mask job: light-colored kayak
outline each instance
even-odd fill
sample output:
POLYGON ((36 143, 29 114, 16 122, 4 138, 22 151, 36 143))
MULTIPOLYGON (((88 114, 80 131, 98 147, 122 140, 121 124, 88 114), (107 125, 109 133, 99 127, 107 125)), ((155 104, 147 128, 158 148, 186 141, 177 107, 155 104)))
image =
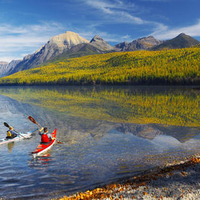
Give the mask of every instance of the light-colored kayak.
POLYGON ((22 133, 18 133, 18 135, 16 137, 9 139, 4 138, 6 139, 0 139, 0 145, 5 144, 12 142, 13 142, 25 139, 31 138, 32 134, 39 129, 35 129, 33 130, 28 132, 22 133))
POLYGON ((51 142, 46 144, 44 143, 40 143, 35 150, 36 151, 31 152, 33 157, 33 158, 37 158, 36 157, 41 155, 45 153, 54 145, 56 141, 56 137, 57 129, 55 129, 53 133, 51 133, 52 138, 51 142))

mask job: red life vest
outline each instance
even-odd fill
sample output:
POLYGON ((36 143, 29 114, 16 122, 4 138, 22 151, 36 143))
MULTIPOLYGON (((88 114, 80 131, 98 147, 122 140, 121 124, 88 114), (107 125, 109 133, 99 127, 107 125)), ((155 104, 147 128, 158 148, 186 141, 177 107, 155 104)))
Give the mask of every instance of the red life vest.
POLYGON ((48 143, 49 141, 49 136, 48 138, 47 134, 42 134, 41 138, 41 142, 44 143, 48 143))

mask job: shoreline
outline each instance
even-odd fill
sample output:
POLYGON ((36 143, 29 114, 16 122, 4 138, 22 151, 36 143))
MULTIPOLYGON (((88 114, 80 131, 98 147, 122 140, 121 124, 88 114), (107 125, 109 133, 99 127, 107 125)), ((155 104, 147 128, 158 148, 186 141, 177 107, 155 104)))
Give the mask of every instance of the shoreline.
POLYGON ((82 192, 68 196, 65 196, 58 199, 60 200, 99 199, 107 199, 105 200, 113 199, 117 200, 118 199, 143 199, 147 200, 154 199, 163 199, 168 200, 175 199, 179 200, 184 199, 200 199, 200 156, 195 156, 184 162, 181 162, 177 164, 171 165, 165 167, 147 171, 142 173, 141 174, 125 180, 122 180, 117 183, 110 184, 103 187, 92 190, 87 190, 86 192, 82 192))
POLYGON ((57 87, 62 86, 94 86, 92 87, 99 86, 162 86, 167 87, 165 86, 172 87, 170 86, 179 87, 194 87, 194 89, 200 90, 199 83, 192 83, 194 82, 189 83, 185 83, 179 82, 175 83, 157 82, 152 81, 152 82, 145 81, 143 82, 138 82, 140 83, 132 82, 120 82, 122 83, 116 82, 112 83, 108 82, 104 83, 95 83, 95 84, 90 82, 84 83, 72 83, 68 82, 64 83, 53 83, 49 82, 45 83, 26 83, 28 82, 20 83, 0 83, 0 87, 9 87, 16 86, 14 87, 31 86, 53 86, 57 87))

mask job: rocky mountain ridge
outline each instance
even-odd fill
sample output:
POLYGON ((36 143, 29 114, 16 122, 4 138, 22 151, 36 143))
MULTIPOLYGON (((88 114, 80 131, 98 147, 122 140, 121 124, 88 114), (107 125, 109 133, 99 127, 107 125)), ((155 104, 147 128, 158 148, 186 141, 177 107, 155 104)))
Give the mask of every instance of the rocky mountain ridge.
POLYGON ((4 61, 1 62, 0 60, 0 72, 1 70, 0 77, 1 77, 8 72, 6 71, 8 70, 6 70, 9 63, 7 62, 2 62, 4 61))
POLYGON ((126 42, 121 43, 117 45, 114 46, 121 51, 130 51, 143 50, 147 50, 152 48, 163 43, 162 41, 156 39, 152 36, 148 36, 150 37, 146 37, 140 38, 135 40, 130 43, 126 42))
POLYGON ((53 58, 58 55, 62 54, 65 50, 69 49, 79 44, 84 43, 89 43, 89 41, 75 33, 68 31, 66 33, 58 35, 53 37, 43 46, 34 53, 25 57, 24 58, 21 62, 16 65, 14 69, 10 70, 8 74, 12 74, 16 72, 28 69, 41 64, 53 58))
POLYGON ((68 32, 53 37, 44 45, 35 52, 35 53, 25 56, 22 61, 13 63, 12 67, 4 63, 0 64, 0 76, 4 76, 8 75, 24 70, 29 69, 42 64, 61 58, 69 58, 95 54, 111 52, 120 51, 126 51, 149 50, 159 50, 165 48, 169 49, 190 47, 191 46, 199 44, 199 42, 193 38, 182 33, 175 38, 171 40, 165 41, 161 41, 156 39, 152 36, 145 37, 134 40, 130 43, 126 42, 121 43, 114 46, 112 46, 107 42, 97 35, 93 37, 91 41, 89 41, 75 33, 70 31, 66 31, 68 32))
POLYGON ((90 41, 90 44, 103 51, 113 51, 114 49, 114 47, 110 45, 109 44, 109 43, 105 41, 100 37, 98 35, 94 35, 96 36, 90 41))
POLYGON ((170 40, 168 40, 158 45, 153 47, 152 50, 156 50, 169 49, 188 48, 192 46, 198 45, 200 42, 192 37, 183 33, 182 33, 180 34, 176 37, 170 40))
POLYGON ((6 75, 7 75, 7 74, 10 70, 14 69, 16 65, 20 62, 22 61, 20 60, 12 60, 10 63, 6 62, 0 62, 0 77, 2 77, 6 75))

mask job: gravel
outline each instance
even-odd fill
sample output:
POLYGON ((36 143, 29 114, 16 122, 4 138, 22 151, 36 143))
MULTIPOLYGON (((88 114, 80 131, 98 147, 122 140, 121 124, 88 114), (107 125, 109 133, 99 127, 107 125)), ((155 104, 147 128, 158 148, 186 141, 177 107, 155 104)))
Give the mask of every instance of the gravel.
POLYGON ((122 180, 117 183, 107 185, 101 188, 97 188, 93 190, 75 194, 71 196, 66 196, 60 199, 66 200, 71 199, 102 199, 106 200, 115 199, 115 200, 120 199, 127 200, 131 199, 144 200, 160 199, 161 200, 169 200, 173 199, 180 200, 195 200, 200 199, 200 157, 193 157, 189 160, 178 164, 155 169, 147 171, 137 176, 130 178, 126 180, 122 180))

